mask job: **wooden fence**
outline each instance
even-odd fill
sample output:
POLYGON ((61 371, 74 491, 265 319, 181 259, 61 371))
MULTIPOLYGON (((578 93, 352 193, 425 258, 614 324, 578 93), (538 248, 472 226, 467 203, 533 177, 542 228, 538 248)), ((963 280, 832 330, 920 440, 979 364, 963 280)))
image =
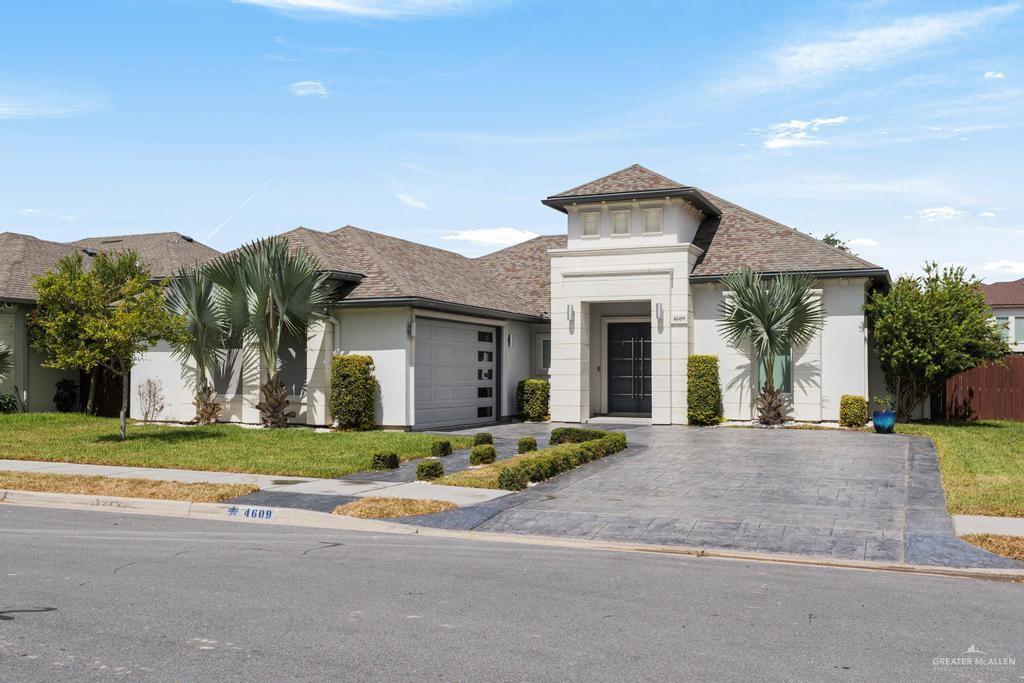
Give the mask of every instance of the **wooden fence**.
POLYGON ((1018 354, 1005 357, 1003 364, 990 363, 947 380, 943 398, 944 415, 950 419, 992 419, 1024 421, 1024 355, 1018 354))

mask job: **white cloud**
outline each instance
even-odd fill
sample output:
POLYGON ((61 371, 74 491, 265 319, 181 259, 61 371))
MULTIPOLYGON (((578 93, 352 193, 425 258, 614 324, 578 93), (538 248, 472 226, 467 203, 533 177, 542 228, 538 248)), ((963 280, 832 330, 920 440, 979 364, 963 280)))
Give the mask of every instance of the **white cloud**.
POLYGON ((326 87, 322 82, 313 80, 305 80, 292 83, 289 87, 289 91, 293 94, 300 97, 314 96, 327 97, 329 93, 326 87))
POLYGON ((43 211, 39 209, 29 208, 21 209, 19 213, 22 215, 31 215, 36 214, 43 213, 43 211))
POLYGON ((948 206, 941 206, 922 209, 916 211, 917 216, 924 221, 932 222, 946 220, 951 220, 965 214, 967 212, 948 206))
POLYGON ((496 4, 496 0, 235 0, 236 3, 255 5, 282 10, 339 14, 360 17, 385 19, 435 16, 467 13, 491 5, 496 4))
POLYGON ((736 92, 764 91, 797 86, 818 85, 832 75, 854 70, 871 69, 958 37, 980 27, 997 18, 1016 12, 1020 8, 1019 2, 970 10, 906 17, 881 25, 838 33, 826 40, 786 45, 758 62, 767 62, 767 67, 747 67, 743 75, 723 84, 724 89, 736 92))
POLYGON ((31 208, 24 208, 19 211, 19 213, 24 216, 29 216, 38 215, 45 216, 49 218, 55 218, 69 222, 76 222, 80 219, 75 215, 61 215, 47 210, 31 208))
POLYGON ((979 213, 979 216, 984 217, 990 218, 996 216, 996 213, 995 213, 991 211, 983 211, 979 213))
POLYGON ((298 61, 297 59, 283 55, 279 54, 271 53, 263 55, 262 60, 269 62, 294 62, 298 61))
POLYGON ((403 193, 399 193, 394 196, 403 204, 418 210, 425 210, 428 208, 426 203, 416 199, 408 194, 403 193))
POLYGON ((1000 260, 987 263, 982 267, 985 272, 1013 275, 1024 275, 1024 261, 1000 260))
POLYGON ((822 127, 840 125, 850 121, 846 115, 827 118, 816 118, 809 120, 794 119, 788 122, 779 123, 768 126, 772 136, 763 143, 764 148, 777 149, 826 144, 824 141, 812 136, 812 133, 818 132, 822 127))
POLYGON ((57 217, 61 219, 68 222, 78 222, 78 216, 72 215, 62 215, 57 217))
POLYGON ((470 242, 482 245, 495 246, 510 246, 537 237, 538 233, 529 230, 505 227, 491 228, 467 229, 445 236, 441 239, 470 242))
POLYGON ((847 244, 852 247, 865 247, 869 248, 878 247, 879 243, 875 240, 868 238, 855 238, 848 241, 847 244))
POLYGON ((0 119, 29 119, 52 118, 68 118, 103 108, 102 101, 76 100, 63 97, 8 97, 0 94, 0 119))
POLYGON ((1004 72, 993 71, 989 71, 984 73, 984 79, 1003 79, 1006 77, 1004 72))

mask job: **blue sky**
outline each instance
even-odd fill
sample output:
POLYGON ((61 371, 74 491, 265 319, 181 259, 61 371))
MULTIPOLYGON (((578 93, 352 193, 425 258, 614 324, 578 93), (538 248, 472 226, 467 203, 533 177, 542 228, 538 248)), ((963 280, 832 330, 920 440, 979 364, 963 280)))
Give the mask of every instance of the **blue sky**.
POLYGON ((88 235, 177 230, 222 249, 301 225, 322 230, 352 224, 476 256, 526 235, 564 232, 563 216, 539 204, 543 197, 637 162, 687 184, 695 185, 806 232, 837 232, 865 257, 898 273, 915 271, 925 259, 962 264, 987 281, 1024 277, 1024 47, 1024 5, 1012 3, 919 2, 795 3, 568 2, 463 0, 45 0, 3 3, 0 20, 0 228, 62 241, 88 235))

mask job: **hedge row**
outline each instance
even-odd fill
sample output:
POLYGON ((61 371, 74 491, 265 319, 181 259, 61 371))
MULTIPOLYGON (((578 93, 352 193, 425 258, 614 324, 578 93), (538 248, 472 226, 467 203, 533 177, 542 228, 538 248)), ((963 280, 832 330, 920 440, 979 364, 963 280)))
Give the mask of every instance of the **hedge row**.
POLYGON ((369 430, 374 428, 376 399, 379 391, 379 384, 373 373, 374 365, 371 356, 355 355, 337 355, 332 358, 329 394, 329 405, 332 415, 339 429, 358 430, 369 430))
POLYGON ((498 488, 510 490, 523 490, 529 482, 537 482, 542 481, 590 462, 625 449, 627 445, 626 436, 621 432, 606 432, 599 430, 579 430, 601 433, 601 437, 580 442, 565 442, 552 446, 502 468, 498 473, 498 488))
POLYGON ((567 427, 563 427, 552 430, 550 437, 549 444, 553 446, 556 445, 570 443, 579 443, 600 439, 610 433, 604 430, 587 428, 567 427))

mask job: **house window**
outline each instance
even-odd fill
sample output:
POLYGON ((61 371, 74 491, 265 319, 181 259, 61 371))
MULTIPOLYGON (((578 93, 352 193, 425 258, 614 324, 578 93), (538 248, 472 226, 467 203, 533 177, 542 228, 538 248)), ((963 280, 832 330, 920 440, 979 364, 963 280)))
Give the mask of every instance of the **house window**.
POLYGON ((1017 315, 1019 316, 1015 316, 1015 323, 1014 327, 1015 331, 1015 340, 1017 344, 1024 345, 1024 316, 1017 315))
POLYGON ((648 208, 642 210, 642 231, 646 234, 654 234, 662 232, 662 226, 663 212, 662 208, 648 208))
MULTIPOLYGON (((793 389, 792 378, 792 354, 790 353, 780 356, 776 356, 773 370, 773 383, 775 387, 785 393, 792 393, 793 389)), ((766 379, 764 364, 758 361, 758 387, 763 388, 766 383, 766 379)))
POLYGON ((1010 343, 1009 317, 1003 316, 995 318, 996 325, 1004 340, 1010 343))
POLYGON ((612 212, 612 235, 626 235, 630 234, 630 228, 631 210, 621 210, 612 212))
POLYGON ((545 374, 549 371, 551 364, 551 339, 549 335, 537 335, 535 347, 535 355, 534 370, 535 374, 545 374))
POLYGON ((584 237, 599 237, 599 222, 600 214, 596 212, 586 212, 581 214, 582 227, 581 228, 581 235, 584 237))

